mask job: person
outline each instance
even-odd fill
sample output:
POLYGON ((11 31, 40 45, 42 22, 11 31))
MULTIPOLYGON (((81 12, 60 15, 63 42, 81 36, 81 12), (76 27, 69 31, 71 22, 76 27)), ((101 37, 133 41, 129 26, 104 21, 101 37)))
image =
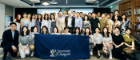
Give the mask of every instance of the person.
POLYGON ((34 39, 35 35, 33 34, 40 34, 36 31, 38 30, 37 26, 34 26, 33 28, 33 32, 30 33, 29 36, 30 48, 31 52, 32 50, 31 56, 35 55, 34 54, 34 39))
POLYGON ((82 23, 82 34, 85 33, 85 30, 87 27, 90 28, 91 31, 91 27, 89 19, 88 21, 88 16, 86 14, 84 17, 84 21, 82 23))
POLYGON ((34 13, 32 16, 32 19, 30 20, 28 28, 31 33, 31 29, 34 25, 35 27, 35 20, 36 22, 35 15, 34 13))
POLYGON ((37 20, 38 14, 35 14, 35 20, 37 20))
POLYGON ((28 14, 27 17, 30 22, 31 19, 31 14, 28 14))
POLYGON ((91 26, 91 30, 89 31, 92 31, 92 34, 95 33, 95 30, 98 26, 100 29, 100 23, 98 18, 96 18, 96 15, 93 11, 92 15, 92 19, 90 21, 91 26))
POLYGON ((60 35, 60 33, 58 33, 58 29, 56 25, 53 29, 53 33, 50 34, 55 35, 60 35))
POLYGON ((120 15, 119 17, 119 11, 117 10, 114 11, 115 15, 114 14, 111 20, 115 21, 115 16, 117 16, 118 17, 118 21, 120 21, 122 19, 120 15))
POLYGON ((53 27, 57 26, 56 25, 56 22, 55 17, 52 13, 50 17, 51 23, 51 25, 50 32, 53 33, 53 27))
POLYGON ((40 14, 37 15, 37 21, 36 19, 35 26, 39 27, 38 28, 38 32, 42 32, 41 31, 42 19, 42 15, 40 14))
POLYGON ((41 30, 42 30, 42 34, 48 34, 49 32, 48 33, 48 28, 45 26, 43 26, 41 30))
POLYGON ((112 21, 113 16, 113 12, 110 12, 110 18, 112 21))
POLYGON ((44 26, 48 27, 48 32, 50 33, 51 24, 51 20, 49 20, 48 16, 49 18, 48 14, 45 14, 44 16, 44 20, 42 21, 41 28, 44 26))
POLYGON ((71 16, 75 18, 76 17, 76 13, 77 12, 73 11, 73 16, 71 16))
POLYGON ((112 51, 113 47, 112 42, 112 37, 110 33, 109 34, 108 29, 109 28, 105 27, 103 29, 102 37, 103 35, 102 42, 103 40, 103 44, 104 48, 103 46, 103 52, 106 54, 110 53, 109 54, 109 59, 112 59, 112 51))
POLYGON ((24 26, 28 27, 30 21, 29 21, 27 17, 27 13, 23 13, 23 17, 20 22, 21 28, 24 26))
POLYGON ((83 19, 83 12, 81 12, 78 14, 81 16, 79 17, 83 19))
POLYGON ((107 25, 108 28, 110 33, 112 33, 113 26, 114 22, 110 19, 110 14, 107 14, 107 15, 108 27, 107 25))
POLYGON ((92 13, 90 11, 88 14, 88 20, 91 20, 92 18, 92 13))
POLYGON ((19 37, 19 50, 20 56, 22 59, 26 57, 26 55, 30 53, 29 44, 29 31, 27 27, 25 26, 23 26, 21 33, 21 35, 19 37))
POLYGON ((3 56, 3 60, 6 60, 7 52, 9 52, 10 53, 12 57, 16 57, 17 55, 18 42, 19 34, 17 30, 16 29, 17 26, 15 22, 11 22, 10 25, 10 29, 3 32, 2 39, 3 39, 1 45, 2 48, 3 46, 4 55, 3 56))
POLYGON ((101 18, 101 13, 99 11, 97 14, 97 18, 100 20, 102 17, 101 18))
POLYGON ((101 32, 103 32, 103 28, 108 26, 108 21, 105 17, 105 14, 102 14, 102 18, 98 21, 100 21, 100 28, 101 32))
POLYGON ((121 27, 121 31, 120 29, 122 35, 126 34, 125 33, 126 28, 130 28, 130 22, 131 21, 127 20, 127 18, 125 14, 122 14, 122 19, 120 27, 121 27))
POLYGON ((86 28, 84 35, 89 36, 89 51, 90 55, 93 55, 91 50, 93 46, 93 37, 91 36, 93 36, 90 32, 90 28, 86 28))
POLYGON ((102 38, 103 38, 101 34, 100 33, 100 28, 97 27, 95 30, 97 32, 93 34, 93 43, 94 43, 93 47, 94 45, 93 52, 96 52, 97 54, 97 58, 100 58, 101 54, 100 56, 100 51, 98 50, 102 50, 103 45, 102 42, 102 38))
POLYGON ((119 27, 120 29, 121 22, 119 21, 117 16, 115 16, 115 19, 113 27, 116 28, 114 27, 119 27))
POLYGON ((14 22, 16 22, 20 23, 21 19, 21 14, 17 14, 17 16, 14 22))
POLYGON ((71 35, 71 33, 69 33, 69 27, 65 27, 64 29, 64 33, 61 34, 63 35, 71 35))
POLYGON ((123 53, 129 57, 135 59, 135 51, 136 53, 135 45, 134 38, 131 34, 131 29, 129 28, 126 29, 126 34, 124 35, 123 36, 125 42, 124 45, 125 45, 123 49, 123 53))
POLYGON ((113 45, 113 51, 112 49, 113 57, 114 57, 120 60, 126 60, 126 59, 122 53, 123 51, 124 39, 122 35, 120 33, 120 28, 119 27, 115 27, 114 31, 115 29, 115 33, 113 35, 112 33, 113 45), (119 55, 119 56, 118 57, 118 55, 119 55))
POLYGON ((80 27, 80 31, 82 28, 82 18, 80 18, 79 13, 79 12, 76 13, 75 22, 75 27, 80 27))
POLYGON ((64 17, 68 16, 67 15, 67 10, 64 10, 64 17))
POLYGON ((77 27, 76 26, 74 35, 81 35, 80 29, 81 28, 77 27))
POLYGON ((60 10, 59 15, 60 16, 56 18, 56 26, 58 27, 60 35, 62 33, 63 33, 65 25, 65 17, 62 16, 62 12, 60 10))
POLYGON ((68 12, 68 16, 65 17, 65 26, 69 27, 69 31, 72 35, 73 34, 73 30, 75 26, 75 18, 71 16, 71 13, 73 12, 69 11, 68 12))

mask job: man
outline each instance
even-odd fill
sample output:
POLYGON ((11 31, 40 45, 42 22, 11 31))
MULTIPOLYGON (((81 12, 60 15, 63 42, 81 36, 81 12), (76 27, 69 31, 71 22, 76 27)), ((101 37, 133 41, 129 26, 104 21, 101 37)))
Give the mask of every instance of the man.
POLYGON ((93 11, 92 15, 92 19, 90 20, 91 26, 91 30, 89 30, 93 33, 91 34, 95 33, 95 30, 98 26, 100 29, 100 23, 98 18, 96 18, 96 15, 93 11))
POLYGON ((71 33, 69 33, 69 27, 65 27, 64 29, 64 33, 61 34, 63 35, 71 35, 71 33))
POLYGON ((67 10, 64 10, 64 17, 68 16, 67 15, 67 10))
POLYGON ((77 12, 73 11, 73 16, 71 16, 75 18, 76 17, 76 13, 77 12))
POLYGON ((92 18, 92 16, 90 15, 92 15, 90 11, 88 14, 88 20, 91 20, 92 18))
POLYGON ((75 27, 80 27, 80 31, 82 28, 82 18, 80 18, 79 13, 79 12, 76 13, 75 22, 75 27))
POLYGON ((122 20, 121 16, 119 16, 119 11, 117 10, 114 11, 115 14, 112 18, 113 21, 115 21, 115 16, 118 16, 118 19, 119 21, 122 20))
POLYGON ((6 60, 7 52, 9 52, 10 53, 12 57, 16 57, 17 55, 18 41, 19 34, 17 30, 16 31, 17 26, 16 23, 12 22, 11 24, 10 22, 10 29, 3 32, 3 34, 2 39, 3 39, 1 44, 1 48, 2 46, 4 50, 2 51, 4 51, 3 60, 6 60))
POLYGON ((60 35, 64 30, 65 24, 65 18, 66 17, 62 16, 62 11, 59 12, 59 17, 56 18, 56 26, 58 27, 60 35))
POLYGON ((103 32, 103 28, 108 26, 108 21, 105 17, 105 14, 102 14, 102 18, 98 21, 100 21, 100 31, 103 32))
POLYGON ((72 35, 73 31, 73 30, 75 26, 75 17, 72 17, 71 14, 73 12, 69 11, 68 12, 68 16, 66 16, 65 21, 65 26, 69 27, 69 31, 72 35))
POLYGON ((113 17, 113 12, 111 12, 110 15, 110 19, 114 18, 113 17))
POLYGON ((83 18, 83 12, 80 12, 80 17, 83 18))

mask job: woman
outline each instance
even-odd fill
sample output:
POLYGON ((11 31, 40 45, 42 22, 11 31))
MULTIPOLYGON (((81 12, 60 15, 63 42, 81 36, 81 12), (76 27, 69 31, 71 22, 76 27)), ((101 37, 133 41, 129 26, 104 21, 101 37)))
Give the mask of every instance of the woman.
POLYGON ((16 22, 20 23, 21 19, 21 14, 18 14, 15 20, 15 22, 16 22))
POLYGON ((112 48, 113 50, 112 42, 112 37, 110 33, 109 35, 108 29, 109 28, 105 27, 104 26, 102 36, 104 37, 102 39, 103 43, 103 47, 104 45, 103 50, 106 55, 109 51, 109 59, 112 59, 112 48))
POLYGON ((48 27, 48 30, 50 34, 50 32, 51 22, 48 17, 49 17, 48 14, 45 14, 44 16, 44 20, 42 22, 41 28, 44 26, 48 27))
POLYGON ((112 36, 113 42, 113 47, 114 47, 112 51, 114 57, 120 60, 126 60, 126 59, 122 53, 123 49, 123 47, 122 47, 124 43, 124 41, 123 37, 120 33, 120 31, 119 27, 117 27, 113 30, 115 30, 115 32, 112 36), (118 55, 119 55, 119 56, 118 57, 118 55))
POLYGON ((71 35, 71 33, 69 33, 69 28, 67 27, 64 28, 64 33, 61 34, 64 35, 71 35))
POLYGON ((55 26, 53 29, 53 33, 50 34, 56 35, 60 35, 58 31, 58 28, 55 26))
POLYGON ((110 14, 107 14, 106 19, 107 17, 108 23, 108 27, 107 28, 109 29, 110 35, 112 32, 112 28, 114 23, 110 18, 110 14))
POLYGON ((96 33, 93 34, 94 47, 93 50, 95 52, 97 52, 98 56, 97 54, 97 58, 100 58, 101 54, 100 56, 100 51, 98 50, 101 50, 103 46, 102 42, 102 38, 103 38, 101 34, 100 33, 100 29, 97 27, 95 30, 96 33))
POLYGON ((24 26, 28 27, 30 21, 28 20, 27 15, 26 13, 23 13, 23 17, 20 22, 21 28, 24 26))
POLYGON ((40 34, 41 30, 41 23, 42 25, 41 21, 42 23, 42 18, 41 14, 38 14, 37 17, 37 21, 36 19, 35 26, 39 27, 38 28, 38 31, 40 34))
POLYGON ((119 27, 120 29, 121 22, 119 21, 117 16, 115 16, 114 26, 112 27, 116 28, 114 27, 119 27))
POLYGON ((48 34, 48 28, 45 26, 43 26, 41 30, 42 30, 42 34, 48 34))
POLYGON ((30 22, 31 19, 31 13, 30 15, 29 13, 27 17, 30 22))
POLYGON ((87 28, 86 27, 84 35, 89 36, 89 45, 90 55, 93 55, 91 51, 91 50, 93 46, 93 40, 92 36, 94 36, 90 34, 90 30, 91 29, 87 28))
POLYGON ((92 27, 90 25, 90 21, 87 20, 88 18, 87 14, 86 16, 85 14, 83 23, 82 28, 82 33, 85 33, 85 30, 88 26, 88 28, 92 27))
POLYGON ((127 19, 125 14, 122 14, 122 18, 121 25, 121 30, 120 30, 122 35, 124 35, 126 30, 126 28, 130 28, 130 21, 128 20, 127 19))
POLYGON ((36 22, 35 15, 34 13, 32 16, 32 20, 30 20, 30 21, 28 29, 30 30, 31 33, 31 29, 34 25, 35 27, 35 20, 36 22))
POLYGON ((28 55, 30 53, 29 46, 29 32, 27 28, 27 27, 24 26, 22 29, 21 34, 19 37, 19 50, 20 56, 21 58, 25 58, 27 53, 28 55))
POLYGON ((125 43, 124 44, 125 46, 123 50, 124 54, 134 59, 135 59, 135 51, 136 53, 135 45, 134 38, 131 34, 131 29, 129 28, 126 29, 126 34, 124 35, 123 36, 125 43))
POLYGON ((34 26, 33 28, 33 32, 30 33, 29 36, 30 48, 32 52, 31 56, 33 56, 34 52, 34 39, 35 35, 33 34, 40 34, 36 31, 38 30, 37 26, 34 26))
POLYGON ((81 28, 77 27, 76 26, 74 35, 81 35, 80 30, 80 29, 81 28))
POLYGON ((51 23, 51 27, 50 31, 52 34, 53 30, 53 26, 54 28, 56 26, 56 22, 55 17, 52 13, 51 15, 51 19, 50 17, 51 23))

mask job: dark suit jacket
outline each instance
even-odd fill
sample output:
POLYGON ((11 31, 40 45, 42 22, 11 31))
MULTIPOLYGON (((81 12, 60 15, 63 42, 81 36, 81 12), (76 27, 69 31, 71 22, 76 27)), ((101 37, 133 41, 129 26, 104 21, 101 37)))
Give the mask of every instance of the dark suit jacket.
MULTIPOLYGON (((72 18, 71 23, 73 29, 75 26, 75 17, 70 17, 72 18)), ((65 19, 65 26, 67 26, 68 22, 68 16, 66 16, 65 19)))
POLYGON ((5 48, 3 47, 8 48, 9 48, 13 45, 16 47, 18 47, 18 42, 19 34, 17 30, 15 30, 14 39, 12 37, 12 33, 10 29, 5 31, 4 31, 2 36, 3 42, 2 40, 1 47, 5 48), (12 43, 13 43, 13 44, 12 45, 12 43))

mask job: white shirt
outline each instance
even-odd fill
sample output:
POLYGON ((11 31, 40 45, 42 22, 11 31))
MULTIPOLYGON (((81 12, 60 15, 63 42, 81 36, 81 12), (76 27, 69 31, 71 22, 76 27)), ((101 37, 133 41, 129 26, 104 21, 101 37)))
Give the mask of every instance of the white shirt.
POLYGON ((72 27, 71 24, 72 18, 70 17, 68 17, 68 25, 66 26, 71 27, 72 27))
POLYGON ((96 37, 96 33, 94 33, 93 36, 93 41, 97 43, 95 44, 102 44, 102 38, 103 38, 101 34, 99 32, 97 36, 96 37))
POLYGON ((29 31, 31 28, 31 27, 35 26, 35 22, 32 18, 32 23, 30 20, 28 27, 29 31))
POLYGON ((51 28, 51 20, 46 20, 48 21, 44 20, 42 22, 41 28, 44 26, 48 27, 46 28, 51 28))

